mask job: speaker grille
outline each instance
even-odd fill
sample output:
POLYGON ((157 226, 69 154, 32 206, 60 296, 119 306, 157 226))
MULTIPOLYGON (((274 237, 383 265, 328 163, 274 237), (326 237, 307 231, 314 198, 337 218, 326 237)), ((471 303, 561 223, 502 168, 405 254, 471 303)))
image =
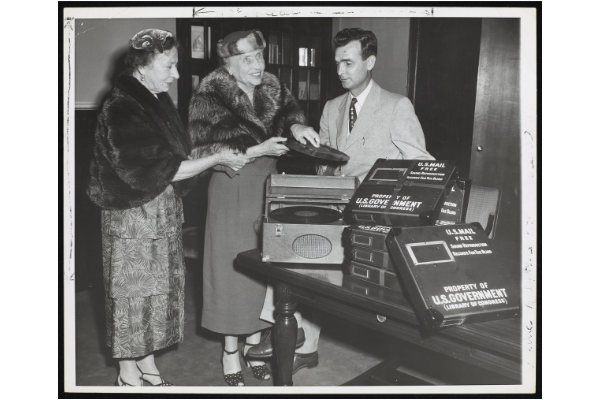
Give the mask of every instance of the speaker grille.
POLYGON ((293 251, 299 256, 310 259, 315 259, 324 257, 330 254, 332 250, 332 244, 327 238, 319 235, 311 234, 300 236, 294 240, 292 247, 293 251))

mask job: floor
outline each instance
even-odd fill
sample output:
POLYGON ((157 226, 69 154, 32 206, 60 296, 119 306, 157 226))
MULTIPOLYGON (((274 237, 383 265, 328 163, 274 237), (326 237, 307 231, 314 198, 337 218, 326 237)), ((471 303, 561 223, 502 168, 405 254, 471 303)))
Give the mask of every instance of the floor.
MULTIPOLYGON (((344 320, 325 314, 319 347, 319 364, 317 368, 300 370, 293 376, 294 386, 334 386, 342 384, 377 364, 389 355, 390 349, 394 344, 387 336, 368 330, 344 320)), ((156 363, 165 378, 178 386, 226 386, 223 379, 221 366, 222 340, 221 336, 199 327, 200 294, 199 267, 187 258, 188 272, 186 279, 186 318, 184 342, 156 354, 156 363)), ((99 290, 90 289, 76 293, 76 386, 113 386, 117 375, 117 364, 111 357, 105 342, 103 292, 99 290)), ((273 380, 264 382, 256 380, 252 375, 251 370, 244 366, 243 371, 247 386, 273 386, 273 380)))

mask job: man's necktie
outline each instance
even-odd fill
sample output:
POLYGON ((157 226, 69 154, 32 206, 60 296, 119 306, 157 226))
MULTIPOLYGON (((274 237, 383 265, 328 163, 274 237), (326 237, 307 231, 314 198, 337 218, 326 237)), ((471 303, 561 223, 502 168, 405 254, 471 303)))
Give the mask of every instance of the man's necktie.
POLYGON ((355 104, 358 100, 356 98, 352 98, 350 107, 349 112, 349 131, 351 132, 356 121, 357 117, 356 109, 355 108, 355 104))

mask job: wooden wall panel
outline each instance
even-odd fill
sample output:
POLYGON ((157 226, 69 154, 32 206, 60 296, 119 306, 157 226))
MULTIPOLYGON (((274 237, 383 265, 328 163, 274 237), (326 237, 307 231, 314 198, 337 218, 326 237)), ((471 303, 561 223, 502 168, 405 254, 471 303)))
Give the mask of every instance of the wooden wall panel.
POLYGON ((502 197, 496 238, 502 240, 520 241, 521 198, 520 193, 521 154, 520 137, 520 55, 519 51, 520 23, 519 19, 483 19, 475 112, 471 158, 471 176, 473 184, 498 188, 502 190, 502 197))
POLYGON ((427 149, 436 159, 456 161, 461 177, 468 177, 470 173, 470 157, 474 112, 475 108, 482 18, 413 18, 411 22, 411 49, 409 83, 409 97, 413 103, 425 135, 427 149))

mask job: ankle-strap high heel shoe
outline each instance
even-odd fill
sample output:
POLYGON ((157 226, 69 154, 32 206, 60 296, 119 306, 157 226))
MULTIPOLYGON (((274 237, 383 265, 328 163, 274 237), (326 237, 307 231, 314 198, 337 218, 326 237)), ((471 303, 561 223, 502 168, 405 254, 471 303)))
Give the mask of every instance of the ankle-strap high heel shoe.
POLYGON ((265 364, 252 366, 250 363, 250 358, 248 355, 248 349, 257 344, 245 343, 244 347, 243 358, 247 365, 247 366, 251 368, 254 376, 257 380, 268 381, 271 379, 271 372, 265 364))
POLYGON ((157 374, 146 373, 142 371, 137 363, 136 362, 136 366, 141 373, 143 375, 139 378, 144 381, 149 383, 152 386, 173 386, 173 384, 167 380, 163 379, 161 375, 157 374), (155 376, 159 377, 161 379, 161 383, 157 384, 152 383, 148 380, 144 378, 144 375, 155 376))
MULTIPOLYGON (((125 381, 121 378, 120 374, 119 374, 115 383, 115 386, 133 386, 131 387, 135 386, 125 381)), ((141 380, 140 378, 140 383, 142 383, 141 380)))
MULTIPOLYGON (((245 383, 242 371, 240 369, 240 371, 230 374, 224 374, 224 379, 226 383, 230 386, 243 386, 246 384, 245 383), (239 385, 240 382, 243 385, 239 385)), ((233 355, 237 353, 239 349, 237 349, 233 352, 229 352, 225 348, 223 352, 229 355, 233 355)))

